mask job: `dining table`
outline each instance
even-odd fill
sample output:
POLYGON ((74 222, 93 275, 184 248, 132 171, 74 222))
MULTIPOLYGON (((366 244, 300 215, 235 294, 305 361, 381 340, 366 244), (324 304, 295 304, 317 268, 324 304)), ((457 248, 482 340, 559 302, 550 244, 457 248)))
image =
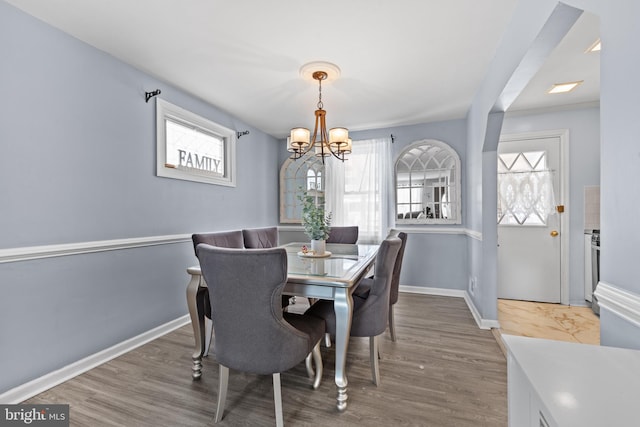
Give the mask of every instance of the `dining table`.
MULTIPOLYGON (((346 359, 350 333, 353 308, 352 294, 360 279, 368 273, 374 262, 379 246, 374 244, 326 244, 326 253, 321 256, 306 250, 309 244, 301 241, 282 245, 287 254, 287 280, 282 294, 313 299, 333 300, 336 319, 335 350, 335 381, 337 388, 337 408, 340 412, 346 409, 348 400, 347 391, 346 359)), ((192 379, 199 379, 202 375, 202 359, 208 352, 209 339, 211 335, 211 320, 205 317, 204 290, 207 286, 198 265, 187 268, 187 272, 191 277, 187 287, 187 302, 195 339, 195 349, 193 354, 192 379)))

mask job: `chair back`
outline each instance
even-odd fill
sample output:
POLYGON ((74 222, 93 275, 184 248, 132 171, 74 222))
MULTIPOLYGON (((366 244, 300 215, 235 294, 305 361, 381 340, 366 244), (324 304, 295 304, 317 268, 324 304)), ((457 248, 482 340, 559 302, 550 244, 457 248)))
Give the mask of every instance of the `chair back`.
POLYGON ((335 227, 331 227, 329 235, 327 239, 326 238, 326 243, 335 243, 356 244, 358 239, 359 230, 358 226, 337 226, 335 227))
MULTIPOLYGON (((378 251, 375 262, 375 271, 373 280, 369 294, 359 307, 354 307, 354 316, 351 333, 352 336, 376 336, 382 334, 386 329, 388 321, 389 303, 390 290, 394 267, 396 258, 402 244, 400 238, 391 236, 385 239, 381 244, 378 251)), ((354 304, 356 304, 355 297, 354 304)))
POLYGON ((243 248, 244 244, 242 231, 238 230, 230 231, 211 233, 192 234, 192 238, 194 249, 197 256, 197 245, 203 243, 214 246, 229 248, 243 248))
POLYGON ((393 270, 390 291, 390 303, 391 305, 395 304, 398 300, 399 292, 399 282, 404 254, 407 238, 407 234, 403 232, 399 232, 396 230, 392 230, 388 236, 394 236, 399 238, 402 243, 395 262, 393 270))
POLYGON ((268 227, 264 228, 244 229, 242 231, 244 242, 244 248, 269 248, 278 246, 278 231, 277 227, 268 227))
POLYGON ((308 335, 298 330, 284 320, 281 303, 282 292, 287 279, 287 255, 284 248, 253 249, 252 250, 221 248, 201 243, 196 249, 203 275, 208 286, 215 334, 214 349, 217 362, 229 368, 259 374, 271 374, 286 371, 304 360, 315 344, 308 335))

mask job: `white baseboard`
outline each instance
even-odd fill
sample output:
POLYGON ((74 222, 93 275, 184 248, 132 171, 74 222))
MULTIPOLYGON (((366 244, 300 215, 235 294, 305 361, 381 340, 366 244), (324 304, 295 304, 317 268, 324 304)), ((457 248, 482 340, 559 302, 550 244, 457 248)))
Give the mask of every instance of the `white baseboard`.
POLYGON ((401 292, 419 294, 456 297, 463 298, 465 291, 456 289, 440 288, 430 287, 408 286, 404 286, 400 285, 399 290, 401 292))
POLYGON ((482 318, 474 303, 469 294, 465 290, 464 295, 465 300, 479 328, 487 330, 494 329, 499 329, 500 327, 498 320, 494 320, 486 319, 482 318))
POLYGON ((486 329, 499 328, 499 322, 496 320, 483 319, 472 300, 467 291, 454 289, 426 287, 408 286, 400 286, 398 291, 402 292, 420 294, 455 297, 464 298, 467 305, 479 328, 482 329, 486 329))
POLYGON ((181 317, 150 330, 71 364, 0 394, 0 404, 18 404, 32 397, 83 373, 164 335, 189 323, 190 319, 189 315, 185 315, 181 317))
POLYGON ((602 281, 600 281, 597 286, 595 293, 601 309, 606 309, 612 314, 623 319, 639 328, 640 326, 640 295, 622 289, 602 281))

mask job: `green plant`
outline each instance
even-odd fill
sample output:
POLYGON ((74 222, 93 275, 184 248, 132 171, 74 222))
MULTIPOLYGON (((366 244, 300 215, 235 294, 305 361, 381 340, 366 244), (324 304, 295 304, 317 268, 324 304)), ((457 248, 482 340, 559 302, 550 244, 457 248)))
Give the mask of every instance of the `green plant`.
POLYGON ((325 214, 324 206, 317 205, 313 196, 309 195, 307 191, 301 189, 302 194, 297 197, 302 203, 302 222, 306 235, 313 240, 326 240, 329 235, 332 213, 325 214))

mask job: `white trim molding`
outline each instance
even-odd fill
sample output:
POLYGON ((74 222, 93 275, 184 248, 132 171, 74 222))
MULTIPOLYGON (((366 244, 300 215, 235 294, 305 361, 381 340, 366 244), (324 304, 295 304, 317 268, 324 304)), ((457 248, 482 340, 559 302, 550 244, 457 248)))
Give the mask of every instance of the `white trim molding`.
POLYGON ((622 289, 602 281, 600 281, 597 286, 594 294, 598 300, 600 307, 607 310, 616 316, 621 318, 634 325, 640 328, 640 295, 622 289))
POLYGON ((115 345, 71 364, 0 394, 0 404, 17 404, 26 400, 51 388, 118 357, 179 328, 190 323, 190 318, 188 314, 176 319, 136 336, 115 345))
POLYGON ((401 224, 391 228, 410 234, 466 234, 467 229, 460 227, 441 227, 419 226, 407 226, 401 224))
MULTIPOLYGON (((433 227, 425 226, 413 227, 401 225, 399 226, 396 225, 390 229, 401 231, 410 234, 436 234, 459 235, 465 235, 474 239, 482 241, 482 232, 477 231, 461 227, 433 227)), ((302 226, 280 225, 278 227, 278 231, 289 232, 296 232, 298 231, 303 232, 304 230, 302 226)))
MULTIPOLYGON (((135 248, 180 243, 191 242, 191 234, 154 236, 96 241, 70 243, 14 248, 0 249, 0 264, 64 256, 135 248)), ((412 234, 432 234, 465 235, 482 241, 482 233, 464 228, 411 228, 403 227, 397 229, 412 234)), ((290 232, 303 231, 302 226, 278 226, 279 231, 290 232)))
POLYGON ((500 327, 498 320, 486 319, 483 318, 474 303, 468 292, 464 290, 464 298, 466 303, 470 310, 473 317, 477 324, 480 329, 488 330, 493 329, 499 329, 500 327))
POLYGON ((453 297, 464 298, 465 291, 457 289, 439 288, 431 287, 411 286, 399 285, 399 291, 405 293, 410 293, 427 295, 444 296, 453 297))
POLYGON ((465 229, 465 234, 469 237, 476 240, 481 241, 483 240, 483 237, 482 232, 477 231, 468 229, 465 229))
POLYGON ((125 249, 179 243, 191 242, 191 234, 182 234, 180 235, 171 235, 109 240, 75 243, 26 247, 18 248, 0 249, 0 264, 5 263, 72 255, 125 249))
POLYGON ((479 328, 487 330, 500 327, 498 320, 483 319, 472 300, 467 291, 458 289, 438 288, 430 287, 408 286, 399 286, 399 292, 429 295, 445 296, 463 298, 479 328))

